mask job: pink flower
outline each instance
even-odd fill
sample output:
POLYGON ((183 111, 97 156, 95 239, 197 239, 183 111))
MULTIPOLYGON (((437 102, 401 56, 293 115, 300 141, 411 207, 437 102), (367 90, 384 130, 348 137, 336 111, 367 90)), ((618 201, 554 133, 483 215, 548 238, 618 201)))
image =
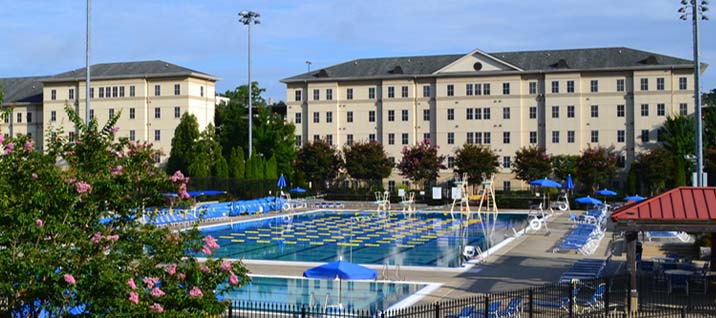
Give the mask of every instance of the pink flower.
POLYGON ((71 178, 67 180, 67 183, 70 184, 74 184, 76 180, 75 178, 71 178))
POLYGON ((184 180, 184 176, 182 172, 179 170, 177 170, 170 178, 171 182, 175 183, 180 182, 184 180))
POLYGON ((163 308, 160 304, 156 303, 153 303, 149 308, 153 311, 158 312, 156 313, 161 313, 165 310, 163 308))
POLYGON ((171 264, 166 268, 166 272, 171 276, 175 275, 176 274, 176 270, 177 266, 176 264, 171 264))
POLYGON ((134 278, 130 278, 127 282, 129 288, 133 290, 137 288, 137 287, 133 279, 134 278))
POLYGON ((207 255, 211 255, 212 254, 212 250, 207 246, 205 244, 202 248, 201 252, 207 255))
POLYGON ((217 243, 217 240, 212 237, 211 235, 206 235, 208 236, 204 237, 205 246, 212 249, 216 249, 220 247, 217 243))
POLYGON ((96 232, 92 237, 91 240, 94 244, 98 244, 101 240, 103 236, 102 235, 100 232, 96 232))
POLYGON ((33 173, 31 174, 32 180, 36 180, 38 179, 38 175, 35 173, 33 173))
POLYGON ((232 285, 237 285, 239 281, 237 276, 232 272, 230 272, 229 279, 229 283, 232 285))
POLYGON ((203 295, 202 291, 197 287, 195 285, 190 291, 189 293, 191 297, 202 297, 203 295))
POLYGON ((4 135, 0 134, 0 144, 4 142, 4 135))
POLYGON ((34 143, 30 140, 31 141, 27 141, 24 146, 24 150, 27 152, 29 152, 33 151, 34 147, 34 143))
POLYGON ((119 240, 119 235, 115 234, 116 235, 110 235, 105 237, 107 241, 115 242, 119 240))
POLYGON ((179 281, 183 281, 185 279, 186 275, 183 273, 179 273, 177 274, 177 278, 179 281))
POLYGON ((206 273, 210 273, 211 271, 209 267, 205 265, 201 265, 200 270, 202 272, 206 273))
POLYGON ((136 292, 130 292, 129 297, 129 301, 135 304, 138 304, 139 300, 139 294, 136 292))
POLYGON ((153 288, 158 281, 158 278, 150 277, 145 277, 143 280, 143 281, 146 285, 146 287, 150 289, 153 288))
POLYGON ((76 282, 75 278, 70 274, 64 274, 63 279, 64 277, 65 282, 71 285, 74 285, 76 282))
POLYGON ((220 265, 220 268, 222 271, 229 272, 231 269, 232 268, 231 263, 227 262, 225 262, 220 265))
POLYGON ((120 175, 123 171, 123 166, 119 165, 113 168, 112 167, 111 174, 114 176, 120 175))
POLYGON ((152 289, 150 294, 154 297, 161 297, 165 295, 165 292, 164 292, 160 289, 157 287, 156 287, 152 289))
POLYGON ((12 143, 8 143, 5 147, 3 153, 3 155, 7 155, 11 153, 14 148, 14 144, 12 143))
POLYGON ((119 130, 121 128, 117 127, 113 127, 111 130, 112 134, 116 134, 119 130))
POLYGON ((76 191, 80 194, 91 192, 91 185, 83 181, 81 181, 76 183, 75 182, 76 191))
POLYGON ((38 227, 43 227, 44 223, 43 220, 38 218, 35 222, 38 227))

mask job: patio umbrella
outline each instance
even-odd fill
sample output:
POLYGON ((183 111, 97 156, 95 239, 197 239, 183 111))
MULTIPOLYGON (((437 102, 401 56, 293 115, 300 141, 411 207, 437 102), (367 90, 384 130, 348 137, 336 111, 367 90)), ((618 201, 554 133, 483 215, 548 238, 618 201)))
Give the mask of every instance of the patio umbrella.
POLYGON ((582 204, 589 205, 598 205, 602 204, 602 201, 599 200, 591 197, 589 196, 585 196, 587 197, 582 197, 575 199, 575 202, 582 204))
POLYGON ((639 202, 645 200, 646 198, 639 195, 634 195, 632 196, 628 196, 624 198, 624 201, 632 201, 639 202))
POLYGON ((539 179, 531 181, 528 183, 531 185, 543 187, 552 188, 562 188, 561 184, 555 181, 546 178, 542 179, 539 179))
POLYGON ((290 193, 305 193, 306 191, 307 190, 299 187, 296 187, 289 190, 290 193))
POLYGON ((281 174, 278 180, 277 185, 281 189, 287 186, 286 181, 283 174, 281 174))
POLYGON ((573 180, 571 176, 571 174, 569 174, 566 181, 565 186, 566 189, 571 191, 572 190, 574 189, 574 185, 573 180))
POLYGON ((338 302, 341 303, 341 284, 342 280, 375 280, 377 277, 377 271, 363 266, 339 259, 339 260, 308 269, 309 270, 304 271, 303 276, 309 278, 330 280, 337 279, 339 280, 339 291, 338 302))
POLYGON ((602 189, 595 191, 595 194, 603 196, 616 196, 617 194, 616 192, 605 188, 606 189, 602 189))

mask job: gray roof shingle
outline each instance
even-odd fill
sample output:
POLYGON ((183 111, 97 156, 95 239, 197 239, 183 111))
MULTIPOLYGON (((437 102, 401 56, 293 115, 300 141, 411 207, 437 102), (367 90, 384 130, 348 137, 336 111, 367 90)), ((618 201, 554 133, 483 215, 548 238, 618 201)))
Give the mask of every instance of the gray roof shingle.
MULTIPOLYGON (((623 47, 613 47, 611 48, 596 48, 553 50, 527 51, 489 53, 489 55, 515 66, 526 72, 542 71, 546 72, 571 69, 578 70, 593 70, 623 68, 682 66, 694 65, 692 61, 675 57, 623 47)), ((283 79, 284 83, 308 80, 337 79, 384 78, 406 76, 429 75, 464 56, 464 54, 446 55, 378 58, 360 59, 327 67, 319 70, 283 79), (391 73, 397 65, 403 69, 402 75, 391 73)))
POLYGON ((0 78, 0 84, 4 93, 4 97, 3 104, 6 105, 16 103, 22 103, 41 104, 43 100, 42 96, 43 90, 42 92, 43 86, 41 80, 46 77, 39 76, 41 77, 28 77, 6 78, 0 78))
MULTIPOLYGON (((91 75, 92 79, 108 79, 119 78, 142 77, 160 77, 183 76, 193 76, 216 81, 220 79, 214 76, 160 60, 148 61, 127 62, 113 63, 95 64, 91 66, 91 75)), ((51 82, 79 80, 84 80, 86 72, 85 67, 58 74, 44 79, 45 82, 51 82)))

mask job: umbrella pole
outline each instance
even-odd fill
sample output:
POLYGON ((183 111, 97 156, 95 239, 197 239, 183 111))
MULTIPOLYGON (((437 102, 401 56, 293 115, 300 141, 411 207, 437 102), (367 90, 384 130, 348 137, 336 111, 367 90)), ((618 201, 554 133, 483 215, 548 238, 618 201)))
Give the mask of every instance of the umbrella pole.
POLYGON ((339 278, 339 289, 338 300, 338 304, 341 305, 342 291, 342 279, 339 278))

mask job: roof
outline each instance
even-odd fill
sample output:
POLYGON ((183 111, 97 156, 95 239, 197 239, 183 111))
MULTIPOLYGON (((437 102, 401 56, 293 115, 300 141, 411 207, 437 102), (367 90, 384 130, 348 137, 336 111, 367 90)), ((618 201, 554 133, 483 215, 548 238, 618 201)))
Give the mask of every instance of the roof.
MULTIPOLYGON (((162 77, 191 76, 216 81, 220 79, 217 77, 160 60, 144 61, 95 64, 91 66, 91 78, 96 80, 105 79, 133 78, 134 77, 162 77)), ((43 82, 56 82, 84 80, 86 76, 86 69, 85 67, 58 74, 44 79, 43 82)))
POLYGON ((43 100, 42 93, 43 86, 41 80, 46 77, 17 77, 15 78, 0 78, 0 84, 4 93, 4 97, 3 104, 21 104, 25 103, 36 104, 41 104, 43 100))
MULTIPOLYGON (((492 57, 518 67, 525 72, 547 72, 571 70, 605 70, 631 68, 638 68, 673 67, 677 66, 692 67, 694 61, 655 53, 623 47, 613 47, 611 48, 591 48, 556 50, 524 51, 486 53, 492 57)), ((289 82, 319 80, 323 77, 337 79, 384 78, 394 76, 398 77, 425 75, 431 75, 436 71, 466 55, 459 54, 455 55, 445 55, 359 59, 287 78, 281 82, 289 82), (399 74, 390 73, 399 65, 403 72, 399 74), (326 73, 320 75, 321 70, 326 73)))
POLYGON ((618 223, 616 228, 638 230, 716 231, 716 187, 679 187, 640 202, 627 205, 613 212, 611 217, 613 221, 618 223))

